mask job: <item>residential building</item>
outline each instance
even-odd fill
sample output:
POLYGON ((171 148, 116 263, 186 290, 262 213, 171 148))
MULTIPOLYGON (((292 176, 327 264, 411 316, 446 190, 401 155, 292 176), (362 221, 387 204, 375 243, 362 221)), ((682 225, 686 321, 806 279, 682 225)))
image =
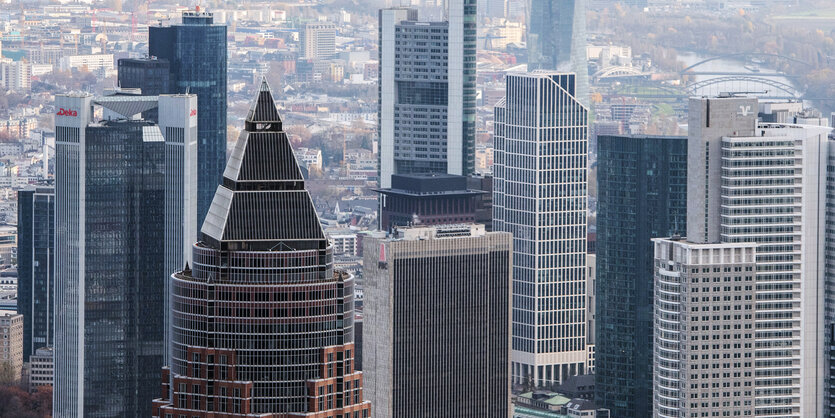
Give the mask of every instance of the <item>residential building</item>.
POLYGON ((23 348, 23 358, 28 360, 39 348, 53 345, 54 341, 53 318, 54 314, 55 256, 55 189, 51 187, 34 187, 18 191, 18 220, 17 224, 18 248, 18 312, 24 315, 23 348))
POLYGON ((351 230, 343 229, 341 230, 327 230, 325 231, 334 249, 333 251, 335 255, 342 255, 355 256, 359 255, 357 234, 351 230))
POLYGON ((3 60, 0 64, 0 77, 4 88, 20 93, 28 93, 31 89, 32 67, 28 62, 7 60, 3 60))
POLYGON ((538 71, 531 73, 510 73, 506 80, 506 96, 495 108, 493 203, 493 230, 511 232, 514 238, 512 372, 513 383, 539 387, 560 384, 571 375, 585 374, 588 355, 586 306, 587 242, 587 197, 588 111, 575 97, 575 74, 538 71))
MULTIPOLYGON (((55 118, 56 133, 55 288, 55 393, 52 415, 61 417, 150 416, 151 400, 158 394, 158 371, 163 361, 164 239, 165 165, 163 136, 158 126, 148 121, 120 119, 93 121, 93 97, 86 94, 56 95, 56 108, 60 109, 55 118)), ((141 112, 147 103, 124 100, 124 95, 100 99, 111 113, 126 108, 141 112)))
POLYGON ((596 278, 596 318, 597 328, 595 344, 597 404, 611 410, 615 417, 644 417, 652 415, 653 279, 654 249, 651 239, 686 234, 687 182, 687 137, 599 135, 597 152, 598 170, 598 188, 596 278))
POLYGON ((585 106, 589 106, 589 88, 586 43, 586 35, 585 0, 530 0, 530 7, 527 42, 529 71, 539 69, 572 72, 576 73, 576 99, 585 106))
POLYGON ((7 310, 0 310, 0 335, 2 339, 2 352, 0 352, 0 365, 3 369, 4 375, 7 370, 13 381, 19 381, 22 375, 23 363, 23 315, 7 310))
POLYGON ((469 188, 467 176, 441 175, 391 175, 392 188, 375 190, 380 194, 380 229, 386 231, 396 226, 454 224, 476 222, 476 215, 480 208, 481 196, 488 192, 469 188))
POLYGON ((34 393, 42 386, 52 386, 54 381, 54 368, 53 347, 39 347, 29 359, 29 364, 28 387, 29 393, 34 393))
MULTIPOLYGON (((832 306, 825 276, 825 232, 827 159, 829 151, 828 129, 824 119, 802 118, 802 124, 756 122, 757 99, 729 95, 716 98, 692 98, 689 105, 687 244, 742 246, 754 243, 754 343, 757 352, 753 364, 753 415, 795 417, 824 416, 828 395, 824 383, 828 377, 829 356, 826 340, 831 319, 825 316, 826 309, 832 306)), ((656 412, 675 415, 691 407, 691 386, 680 385, 681 397, 667 390, 678 382, 655 379, 656 412)), ((668 314, 658 306, 666 296, 656 292, 656 317, 668 314)), ((730 343, 745 343, 748 333, 736 331, 730 343)), ((655 362, 667 367, 665 354, 657 346, 655 362)), ((658 263, 672 257, 656 252, 658 263)), ((718 412, 726 405, 710 404, 718 412)))
POLYGON ((335 45, 336 27, 333 23, 321 22, 311 22, 305 24, 303 28, 299 31, 300 54, 300 58, 317 60, 322 59, 332 59, 336 54, 335 45))
POLYGON ((511 259, 511 235, 507 233, 486 232, 483 225, 460 224, 439 226, 398 228, 387 238, 365 238, 364 243, 364 281, 363 370, 367 378, 366 392, 373 405, 373 417, 508 417, 510 411, 509 350, 511 259), (452 406, 466 404, 466 408, 452 406))
POLYGON ((149 55, 168 61, 170 73, 168 93, 188 93, 197 95, 198 104, 195 112, 198 119, 197 146, 198 157, 197 226, 202 225, 218 185, 221 181, 226 159, 227 101, 227 29, 225 25, 214 24, 213 13, 198 10, 182 12, 182 24, 149 27, 149 55))
POLYGON ((59 61, 59 69, 63 71, 80 70, 93 72, 106 71, 110 71, 114 70, 114 54, 88 54, 86 55, 71 55, 61 57, 59 61))
POLYGON ((171 276, 171 364, 162 370, 162 396, 153 401, 153 417, 224 413, 230 416, 265 417, 348 416, 368 418, 371 404, 363 400, 362 372, 354 369, 354 346, 353 309, 354 277, 333 269, 333 248, 326 238, 298 166, 267 83, 263 81, 245 120, 245 128, 233 151, 197 243, 193 244, 193 264, 171 276))
POLYGON ((322 173, 323 168, 322 153, 320 149, 299 147, 295 151, 295 155, 299 164, 305 168, 309 174, 311 172, 322 173))
POLYGON ((474 172, 476 91, 476 0, 449 0, 447 4, 447 22, 418 22, 417 10, 405 8, 384 9, 379 12, 379 43, 378 132, 380 147, 380 188, 391 188, 393 174, 447 174, 468 176, 474 172))

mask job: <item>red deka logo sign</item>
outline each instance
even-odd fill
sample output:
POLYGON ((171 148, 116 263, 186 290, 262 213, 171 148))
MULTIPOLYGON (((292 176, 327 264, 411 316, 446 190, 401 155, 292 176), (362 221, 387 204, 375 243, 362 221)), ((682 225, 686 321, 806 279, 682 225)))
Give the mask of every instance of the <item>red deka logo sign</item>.
POLYGON ((64 116, 77 117, 77 112, 74 110, 70 110, 62 108, 60 108, 60 110, 55 114, 58 116, 64 116))
POLYGON ((197 110, 195 109, 191 109, 190 114, 189 116, 192 117, 197 115, 197 110))

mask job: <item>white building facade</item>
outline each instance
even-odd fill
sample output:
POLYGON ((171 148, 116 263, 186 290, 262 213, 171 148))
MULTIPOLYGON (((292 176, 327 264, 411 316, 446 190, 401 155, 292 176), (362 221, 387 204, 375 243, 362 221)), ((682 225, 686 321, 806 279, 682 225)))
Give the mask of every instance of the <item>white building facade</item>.
MULTIPOLYGON (((760 123, 756 121, 757 99, 736 97, 691 99, 688 150, 688 197, 687 242, 699 244, 756 244, 756 257, 754 373, 751 382, 754 389, 754 416, 808 417, 824 415, 828 400, 826 380, 829 376, 827 326, 832 320, 825 315, 825 307, 832 304, 826 289, 832 278, 825 275, 826 183, 829 127, 809 125, 811 119, 798 120, 806 125, 760 123)), ((679 416, 690 396, 687 386, 677 407, 655 412, 657 416, 679 416)), ((656 310, 656 325, 664 312, 656 310)), ((814 125, 826 125, 826 121, 818 119, 814 125)), ((656 253, 656 263, 665 255, 656 253)), ((663 359, 655 357, 656 368, 663 359)), ((656 397, 661 389, 656 380, 656 397)))
POLYGON ((530 383, 540 386, 562 383, 568 376, 586 373, 589 354, 587 350, 587 173, 588 111, 575 97, 575 74, 538 71, 533 73, 508 74, 506 81, 506 97, 495 107, 493 230, 511 232, 514 240, 513 248, 512 381, 519 384, 530 383))

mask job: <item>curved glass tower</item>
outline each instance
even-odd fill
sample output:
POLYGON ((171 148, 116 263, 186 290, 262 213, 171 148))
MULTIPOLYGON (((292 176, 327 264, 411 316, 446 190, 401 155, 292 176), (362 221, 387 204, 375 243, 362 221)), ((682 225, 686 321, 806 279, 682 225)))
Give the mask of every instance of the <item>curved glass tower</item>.
POLYGON ((585 0, 531 0, 529 27, 527 36, 528 58, 528 64, 529 70, 543 69, 577 73, 575 98, 585 106, 589 106, 589 87, 586 51, 585 0))
POLYGON ((201 230, 201 239, 193 247, 193 267, 171 276, 171 368, 163 370, 163 390, 170 398, 155 400, 154 417, 175 416, 196 411, 227 413, 237 417, 349 416, 369 417, 371 403, 362 400, 362 373, 354 369, 353 318, 353 276, 333 270, 332 248, 321 227, 267 85, 264 80, 247 117, 245 130, 232 154, 201 230))

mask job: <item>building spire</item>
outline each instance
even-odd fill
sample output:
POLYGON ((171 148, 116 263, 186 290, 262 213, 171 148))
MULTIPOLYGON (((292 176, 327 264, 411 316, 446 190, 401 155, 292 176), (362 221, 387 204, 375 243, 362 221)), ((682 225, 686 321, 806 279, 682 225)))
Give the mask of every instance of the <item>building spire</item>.
POLYGON ((218 188, 201 231, 203 241, 210 245, 222 246, 232 241, 249 248, 261 248, 272 251, 278 248, 300 249, 305 248, 327 248, 327 242, 311 199, 304 187, 304 180, 287 135, 282 129, 282 123, 265 78, 261 84, 254 98, 245 122, 245 128, 237 142, 225 168, 222 185, 218 188))

